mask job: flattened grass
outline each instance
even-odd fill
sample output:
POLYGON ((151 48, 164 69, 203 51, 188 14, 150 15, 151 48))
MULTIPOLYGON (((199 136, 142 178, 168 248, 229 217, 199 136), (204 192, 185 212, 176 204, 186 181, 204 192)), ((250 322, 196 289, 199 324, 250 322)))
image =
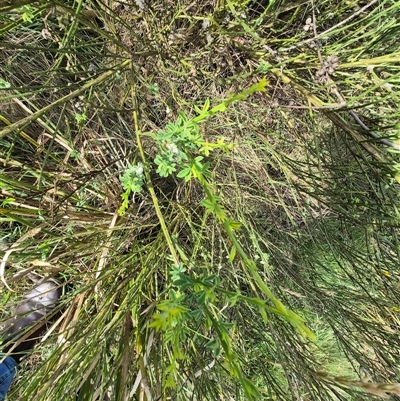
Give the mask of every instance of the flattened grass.
MULTIPOLYGON (((327 371, 330 375, 381 383, 399 381, 396 363, 398 356, 398 206, 399 177, 397 152, 368 135, 347 112, 353 109, 368 128, 393 143, 398 143, 398 92, 400 50, 397 41, 399 1, 345 2, 204 2, 78 2, 42 3, 23 10, 1 4, 1 79, 0 174, 3 199, 0 224, 9 244, 16 249, 9 257, 3 280, 18 293, 23 291, 17 278, 31 272, 59 278, 68 288, 49 337, 35 354, 47 356, 14 387, 14 399, 56 400, 79 399, 132 399, 250 399, 228 356, 239 366, 244 377, 257 386, 263 399, 355 400, 364 397, 345 381, 325 380, 316 371, 327 371), (151 136, 176 119, 180 110, 192 118, 208 98, 214 105, 267 76, 268 90, 236 103, 201 126, 201 136, 211 143, 222 137, 236 145, 231 153, 215 152, 210 156, 210 182, 232 218, 243 223, 236 237, 258 268, 258 273, 284 304, 306 318, 318 337, 314 345, 301 337, 288 323, 271 313, 266 322, 254 304, 238 301, 225 294, 239 292, 250 299, 263 298, 239 255, 235 255, 221 223, 199 204, 205 195, 197 181, 158 177, 153 161, 158 149, 151 136), (150 325, 159 305, 171 296, 173 259, 178 259, 192 278, 216 275, 224 292, 208 293, 210 317, 188 320, 178 329, 177 344, 169 342, 173 333, 156 332, 150 325), (127 167, 142 160, 144 154, 150 165, 146 189, 133 197, 126 215, 118 216, 122 190, 120 178, 127 167), (217 331, 226 324, 232 355, 218 345, 217 331), (132 113, 137 114, 143 154, 139 151, 132 113), (32 21, 22 21, 27 11, 32 21), (210 316, 220 319, 213 326, 210 316), (331 350, 332 360, 322 350, 331 350)), ((188 297, 199 290, 194 286, 186 289, 188 297)))

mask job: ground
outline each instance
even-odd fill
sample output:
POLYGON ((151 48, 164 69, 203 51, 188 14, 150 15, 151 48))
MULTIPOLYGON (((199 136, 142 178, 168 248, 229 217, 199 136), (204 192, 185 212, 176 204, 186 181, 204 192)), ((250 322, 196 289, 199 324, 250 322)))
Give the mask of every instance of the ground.
POLYGON ((400 54, 397 34, 400 3, 395 1, 296 1, 101 1, 31 2, 0 3, 0 150, 2 268, 4 319, 29 285, 40 277, 55 277, 66 291, 44 341, 25 362, 13 389, 12 400, 47 400, 104 399, 105 392, 114 400, 254 400, 362 400, 375 395, 398 394, 398 353, 399 163, 398 83, 400 54))

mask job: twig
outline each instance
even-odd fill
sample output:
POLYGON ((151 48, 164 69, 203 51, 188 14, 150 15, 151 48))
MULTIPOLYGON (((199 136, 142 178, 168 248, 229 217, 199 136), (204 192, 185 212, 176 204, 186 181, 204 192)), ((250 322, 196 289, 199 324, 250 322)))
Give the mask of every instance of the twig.
POLYGON ((382 138, 376 133, 368 128, 361 120, 357 114, 354 111, 350 110, 349 113, 361 128, 368 134, 379 141, 380 142, 396 150, 400 151, 400 145, 398 145, 386 139, 382 138))
POLYGON ((280 51, 284 51, 286 52, 297 48, 307 43, 312 42, 322 37, 333 30, 345 24, 357 16, 370 7, 374 4, 378 2, 378 0, 373 0, 350 16, 339 23, 323 32, 317 36, 297 43, 298 44, 285 48, 279 49, 280 51))
MULTIPOLYGON (((391 147, 396 150, 400 150, 400 146, 392 142, 380 137, 378 134, 371 130, 362 122, 357 113, 352 110, 349 110, 348 113, 352 116, 355 121, 363 130, 365 132, 371 136, 387 146, 391 147)), ((341 95, 336 86, 334 82, 330 77, 327 72, 327 80, 332 86, 332 91, 336 96, 342 106, 346 106, 346 100, 341 95)), ((317 32, 316 23, 315 11, 314 6, 314 0, 311 1, 312 7, 312 15, 313 19, 312 23, 314 35, 314 40, 316 40, 318 36, 317 32)), ((323 66, 323 59, 319 47, 317 47, 318 57, 321 64, 321 69, 323 66)), ((368 6, 372 4, 370 3, 368 6)), ((360 12, 361 10, 357 11, 360 12)))
POLYGON ((0 264, 0 278, 3 283, 5 286, 9 291, 13 291, 8 285, 5 280, 4 274, 5 272, 5 268, 8 258, 13 252, 21 250, 25 248, 20 248, 19 245, 28 238, 35 236, 38 233, 42 230, 44 224, 40 224, 39 226, 30 230, 24 235, 15 242, 5 253, 0 264))

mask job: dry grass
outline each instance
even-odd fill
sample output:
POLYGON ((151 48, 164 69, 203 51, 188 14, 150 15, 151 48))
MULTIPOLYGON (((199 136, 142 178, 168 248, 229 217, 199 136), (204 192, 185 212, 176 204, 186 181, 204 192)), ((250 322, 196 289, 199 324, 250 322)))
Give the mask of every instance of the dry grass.
MULTIPOLYGON (((369 127, 395 144, 398 130, 398 63, 397 26, 399 3, 395 1, 349 2, 266 2, 262 1, 190 2, 123 2, 101 1, 32 5, 33 21, 24 23, 19 9, 2 3, 0 73, 4 88, 1 92, 0 148, 2 205, 0 227, 10 245, 19 244, 9 257, 4 279, 18 294, 23 290, 19 280, 30 271, 57 278, 68 288, 46 349, 39 346, 35 374, 17 382, 14 399, 54 400, 61 399, 98 399, 108 390, 116 400, 139 399, 251 399, 232 368, 225 348, 219 355, 209 342, 218 340, 219 323, 234 323, 228 334, 243 375, 260 389, 263 399, 362 399, 342 381, 321 379, 314 371, 327 370, 334 377, 353 370, 353 382, 361 378, 357 372, 361 367, 374 382, 397 381, 395 368, 399 340, 395 336, 398 284, 394 279, 398 262, 398 155, 363 132, 347 112, 353 108, 369 127), (208 98, 214 106, 265 78, 269 81, 267 90, 230 105, 227 110, 211 117, 199 127, 203 140, 214 143, 221 137, 235 145, 231 152, 214 151, 210 156, 209 183, 232 219, 242 222, 237 240, 257 266, 260 276, 287 306, 305 316, 320 338, 311 346, 287 322, 271 313, 265 323, 254 304, 233 300, 222 290, 262 300, 262 293, 240 257, 232 254, 232 243, 218 218, 200 205, 205 193, 200 181, 158 176, 153 160, 160 150, 154 136, 182 112, 192 119, 208 98), (171 298, 171 246, 192 279, 214 274, 222 281, 208 307, 220 321, 189 319, 176 330, 185 357, 177 360, 170 333, 157 332, 149 326, 160 302, 171 298), (143 147, 150 179, 140 193, 134 195, 125 216, 118 215, 123 189, 120 178, 128 166, 143 161, 138 137, 143 147), (174 362, 177 367, 172 388, 166 372, 174 362), (332 349, 332 361, 318 351, 325 347, 332 349)), ((185 305, 196 311, 192 296, 201 291, 194 285, 187 289, 185 305)))

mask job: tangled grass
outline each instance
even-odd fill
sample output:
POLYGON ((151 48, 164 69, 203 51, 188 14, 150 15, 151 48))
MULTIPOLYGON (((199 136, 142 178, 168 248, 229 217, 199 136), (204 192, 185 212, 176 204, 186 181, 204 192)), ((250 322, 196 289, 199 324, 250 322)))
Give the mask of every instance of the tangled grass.
POLYGON ((227 1, 186 2, 99 1, 38 2, 22 1, 0 3, 0 93, 1 229, 8 248, 0 274, 5 290, 8 311, 32 276, 55 277, 65 286, 65 295, 47 337, 25 364, 10 396, 17 400, 254 400, 357 400, 398 394, 399 327, 398 240, 399 216, 399 51, 398 34, 400 1, 345 2, 227 1), (199 139, 189 128, 179 145, 183 157, 168 177, 160 176, 155 159, 172 144, 159 139, 170 123, 176 125, 182 112, 191 124, 210 101, 207 117, 197 123, 199 139), (129 195, 125 213, 119 213, 125 188, 120 177, 139 162, 143 167, 142 189, 129 195), (186 180, 178 176, 185 163, 191 166, 186 180), (213 148, 205 155, 197 143, 213 148), (250 94, 245 90, 269 82, 250 94))

